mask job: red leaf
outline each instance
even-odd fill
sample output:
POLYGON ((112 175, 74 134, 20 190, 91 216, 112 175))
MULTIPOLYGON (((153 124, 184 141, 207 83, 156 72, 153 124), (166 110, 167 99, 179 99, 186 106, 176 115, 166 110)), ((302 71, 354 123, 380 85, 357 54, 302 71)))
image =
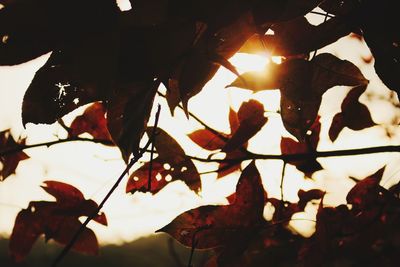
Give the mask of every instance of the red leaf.
POLYGON ((264 222, 263 213, 265 195, 260 176, 253 161, 243 172, 238 182, 236 189, 236 199, 233 204, 225 206, 204 206, 184 212, 167 225, 158 231, 166 232, 184 245, 190 247, 194 245, 192 240, 195 240, 196 248, 210 248, 230 245, 238 239, 240 240, 243 234, 264 222))
POLYGON ((267 121, 267 119, 264 115, 264 106, 256 100, 250 100, 247 102, 243 103, 239 109, 238 114, 239 126, 232 136, 228 141, 224 147, 222 151, 230 152, 241 147, 261 129, 267 121))
POLYGON ((45 186, 41 186, 45 191, 55 197, 58 202, 64 203, 69 201, 70 202, 79 202, 84 201, 84 197, 82 193, 78 189, 73 186, 72 185, 61 182, 55 181, 44 181, 45 186))
POLYGON ((226 155, 224 159, 228 161, 219 163, 218 171, 217 169, 218 174, 217 178, 220 178, 232 173, 240 169, 242 161, 232 162, 228 160, 238 159, 239 158, 243 158, 247 155, 245 153, 238 149, 231 152, 226 153, 226 155))
MULTIPOLYGON (((282 154, 293 154, 310 153, 315 151, 318 145, 321 126, 320 121, 319 123, 319 116, 314 123, 310 128, 311 134, 306 136, 306 140, 303 142, 299 142, 292 139, 283 137, 280 144, 281 148, 282 154)), ((306 159, 300 160, 289 161, 290 164, 295 165, 298 170, 304 172, 307 177, 311 177, 313 173, 317 171, 322 169, 322 166, 314 159, 306 159)))
POLYGON ((70 127, 71 131, 69 133, 69 137, 73 137, 78 136, 83 133, 89 133, 94 139, 110 140, 111 143, 111 137, 108 131, 107 127, 107 123, 105 115, 106 110, 102 103, 97 102, 86 108, 83 114, 75 118, 70 127))
POLYGON ((30 209, 25 209, 19 212, 15 220, 14 228, 10 237, 9 248, 10 253, 13 259, 17 262, 22 261, 29 253, 32 247, 35 242, 43 232, 42 227, 35 214, 33 214, 30 209))
MULTIPOLYGON (((0 170, 0 181, 5 179, 12 174, 14 174, 18 166, 20 161, 24 160, 30 157, 21 151, 17 151, 12 153, 7 153, 3 155, 0 155, 0 160, 2 167, 0 170)), ((19 147, 25 145, 25 139, 18 140, 17 143, 14 139, 11 134, 10 129, 0 132, 0 152, 5 151, 19 147)))
POLYGON ((352 205, 357 209, 364 209, 368 207, 372 204, 376 202, 376 200, 380 198, 381 194, 380 193, 382 189, 379 184, 384 173, 385 167, 383 167, 375 173, 357 182, 355 186, 349 191, 346 197, 347 202, 352 205))
MULTIPOLYGON (((57 202, 39 201, 30 203, 27 209, 23 209, 18 213, 10 239, 9 249, 11 254, 16 261, 20 261, 25 258, 40 235, 44 234, 46 240, 53 239, 59 243, 63 244, 67 244, 78 230, 82 224, 78 219, 82 216, 91 216, 98 206, 93 200, 86 200, 81 192, 73 186, 64 183, 53 181, 46 181, 42 188, 57 199, 57 202)), ((92 230, 85 228, 72 248, 79 252, 90 254, 97 254, 98 250, 98 243, 95 235, 92 230)), ((102 224, 107 225, 107 220, 103 212, 93 219, 102 224)))
POLYGON ((189 134, 188 135, 189 138, 198 145, 207 150, 215 150, 222 149, 226 142, 217 135, 210 131, 206 129, 202 129, 196 131, 189 134))
MULTIPOLYGON (((153 160, 153 166, 151 176, 151 193, 156 193, 171 181, 181 180, 187 184, 189 188, 195 191, 198 191, 201 185, 199 174, 196 167, 190 159, 186 157, 184 150, 181 147, 171 136, 162 129, 158 128, 154 143, 158 157, 153 160)), ((150 163, 148 162, 129 176, 126 188, 126 192, 133 193, 137 191, 148 192, 148 180, 150 163)), ((148 135, 151 135, 153 127, 149 127, 147 131, 148 135)))

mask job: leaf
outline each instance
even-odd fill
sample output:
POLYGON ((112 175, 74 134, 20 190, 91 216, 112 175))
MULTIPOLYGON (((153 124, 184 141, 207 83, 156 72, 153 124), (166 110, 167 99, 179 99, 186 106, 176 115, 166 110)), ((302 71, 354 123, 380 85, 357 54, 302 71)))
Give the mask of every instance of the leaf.
POLYGON ((299 209, 304 211, 305 208, 308 202, 312 201, 310 200, 322 199, 326 192, 322 191, 318 189, 313 189, 306 191, 305 191, 301 189, 301 190, 298 191, 299 202, 298 203, 299 209))
POLYGON ((400 49, 399 45, 400 35, 398 29, 398 14, 393 1, 385 1, 377 5, 372 1, 363 1, 352 15, 353 23, 357 24, 362 30, 365 41, 370 49, 375 60, 374 64, 375 70, 379 77, 389 89, 394 90, 398 93, 400 92, 400 78, 398 74, 400 71, 400 49), (382 18, 373 23, 370 17, 379 17, 382 18), (383 27, 386 30, 382 32, 383 27))
POLYGON ((241 147, 251 138, 264 126, 268 119, 264 115, 264 106, 259 102, 255 100, 249 100, 248 102, 244 102, 239 109, 238 114, 239 126, 232 136, 227 142, 221 151, 230 152, 241 147))
POLYGON ((341 108, 341 112, 336 114, 333 119, 331 126, 329 130, 329 136, 331 141, 335 141, 342 130, 347 127, 353 130, 360 130, 377 125, 373 121, 370 113, 368 109, 365 105, 360 103, 358 99, 366 89, 366 86, 358 86, 349 91, 349 92, 342 103, 341 108))
MULTIPOLYGON (((214 32, 209 28, 199 37, 195 45, 187 53, 185 57, 178 66, 178 70, 173 71, 175 77, 173 77, 174 83, 178 86, 180 98, 185 109, 187 109, 187 105, 190 98, 199 93, 205 85, 215 74, 219 67, 214 62, 216 61, 230 69, 231 71, 235 71, 233 67, 227 60, 235 54, 243 44, 256 30, 251 14, 245 13, 240 16, 234 17, 232 23, 224 26, 214 32)), ((171 113, 176 107, 176 101, 170 101, 171 113)))
MULTIPOLYGON (((282 138, 280 146, 281 148, 282 154, 286 155, 287 154, 295 154, 308 153, 315 152, 317 148, 319 141, 319 136, 321 128, 321 125, 318 118, 310 128, 311 133, 305 136, 305 140, 301 142, 298 142, 290 138, 282 138)), ((322 169, 322 166, 317 162, 315 158, 308 158, 310 159, 287 161, 291 164, 295 166, 299 170, 305 173, 306 177, 311 177, 313 173, 317 171, 322 169)))
POLYGON ((21 139, 16 142, 11 134, 10 129, 0 132, 0 154, 1 152, 0 159, 1 164, 0 173, 0 181, 4 180, 9 176, 15 173, 16 169, 18 166, 20 161, 25 160, 30 157, 22 151, 18 151, 11 153, 7 153, 3 154, 2 152, 5 151, 18 148, 20 146, 25 146, 25 139, 21 139))
POLYGON ((264 191, 259 174, 253 161, 243 172, 236 187, 236 199, 233 204, 225 206, 204 206, 184 212, 167 225, 156 232, 165 232, 169 234, 184 245, 190 247, 193 245, 193 239, 196 243, 196 248, 202 249, 227 246, 239 239, 243 238, 242 234, 264 222, 263 215, 264 202, 265 198, 264 191))
POLYGON ((22 116, 23 124, 32 123, 53 123, 66 114, 83 105, 97 101, 104 101, 108 99, 115 78, 117 43, 117 32, 104 32, 98 35, 82 37, 77 43, 66 43, 65 46, 53 52, 46 64, 37 71, 24 96, 22 107, 22 116))
POLYGON ((94 0, 87 1, 84 3, 75 0, 69 1, 57 1, 57 4, 50 0, 35 1, 31 0, 24 1, 7 1, 6 5, 0 12, 0 38, 7 40, 1 43, 0 48, 0 65, 13 65, 22 63, 31 60, 51 51, 60 49, 64 44, 74 42, 79 42, 88 35, 94 35, 99 32, 108 30, 113 25, 117 22, 117 15, 119 11, 115 1, 109 0, 98 2, 94 0), (4 39, 3 36, 8 36, 4 39))
POLYGON ((209 150, 217 150, 221 149, 225 146, 226 142, 226 141, 222 139, 219 136, 207 129, 201 129, 188 134, 189 138, 198 145, 204 149, 209 150))
POLYGON ((355 186, 349 191, 346 197, 347 202, 353 205, 354 208, 359 209, 363 209, 367 208, 379 198, 380 194, 381 188, 379 184, 383 175, 386 165, 373 174, 357 182, 355 186))
MULTIPOLYGON (((157 128, 154 145, 159 156, 153 160, 153 166, 151 176, 151 193, 155 194, 171 181, 180 180, 186 183, 190 189, 197 192, 200 188, 201 184, 200 180, 200 176, 191 159, 187 158, 184 151, 178 143, 167 133, 163 129, 157 128)), ((148 162, 129 176, 126 188, 126 192, 134 193, 135 191, 148 192, 148 180, 150 163, 148 162)), ((147 132, 150 137, 153 128, 149 126, 147 132)))
POLYGON ((335 56, 331 54, 327 53, 323 53, 318 55, 311 61, 313 65, 312 87, 316 93, 320 93, 321 95, 327 91, 331 87, 339 85, 354 86, 367 85, 368 81, 363 75, 359 69, 359 68, 349 61, 345 60, 341 60, 335 56))
POLYGON ((69 137, 76 137, 83 133, 89 133, 94 139, 107 140, 111 141, 111 137, 108 131, 107 126, 107 122, 105 114, 106 114, 106 109, 102 103, 97 102, 86 108, 82 115, 76 117, 71 124, 69 128, 70 130, 69 137))
POLYGON ((156 81, 142 81, 140 82, 136 82, 123 86, 112 95, 107 110, 107 126, 113 140, 118 146, 121 151, 124 160, 127 162, 132 152, 135 154, 139 151, 139 143, 146 129, 153 102, 159 83, 156 81))
POLYGON ((293 0, 271 1, 257 0, 253 2, 252 11, 256 24, 259 25, 276 22, 289 20, 306 15, 310 11, 317 7, 322 0, 311 0, 303 1, 293 0))
MULTIPOLYGON (((10 253, 14 260, 18 262, 22 261, 29 253, 33 245, 40 236, 44 234, 46 240, 53 239, 57 242, 66 245, 83 224, 77 219, 81 216, 91 216, 98 206, 93 200, 86 200, 81 192, 71 185, 55 181, 45 181, 42 187, 45 191, 56 197, 57 202, 40 201, 30 202, 28 208, 20 211, 17 216, 10 239, 9 247, 10 253)), ((79 252, 94 255, 98 253, 98 244, 97 239, 93 231, 85 227, 82 233, 74 244, 72 249, 79 252)), ((107 226, 106 216, 102 213, 95 217, 94 220, 107 226)))
POLYGON ((274 35, 253 35, 241 48, 238 52, 247 53, 263 53, 267 52, 272 55, 283 56, 287 57, 301 54, 305 54, 323 47, 334 42, 340 38, 350 33, 350 28, 344 19, 340 17, 333 18, 316 26, 310 24, 305 17, 300 17, 292 20, 273 24, 270 28, 274 31, 274 35))

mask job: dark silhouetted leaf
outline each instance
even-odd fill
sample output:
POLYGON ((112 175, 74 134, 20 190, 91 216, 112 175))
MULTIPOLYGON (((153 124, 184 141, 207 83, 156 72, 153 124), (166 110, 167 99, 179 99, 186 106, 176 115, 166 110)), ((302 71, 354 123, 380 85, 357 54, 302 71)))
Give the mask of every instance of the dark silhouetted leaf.
POLYGON ((106 109, 102 103, 97 102, 86 108, 82 115, 76 117, 69 127, 70 131, 69 132, 69 137, 74 137, 78 136, 83 133, 89 133, 93 138, 107 141, 108 139, 111 143, 111 137, 108 131, 107 126, 107 122, 105 114, 106 113, 106 109))
POLYGON ((360 130, 377 125, 373 121, 370 113, 368 109, 365 105, 360 103, 358 99, 366 89, 366 86, 358 86, 349 91, 341 106, 341 112, 335 115, 332 121, 331 126, 329 130, 329 136, 331 141, 335 141, 342 130, 347 127, 353 130, 360 130))
POLYGON ((325 192, 318 189, 312 189, 307 191, 301 190, 299 190, 298 193, 299 200, 298 205, 300 210, 304 210, 308 202, 312 200, 321 199, 325 194, 325 192))
MULTIPOLYGON (((82 216, 90 216, 94 213, 98 206, 93 200, 86 200, 81 192, 71 185, 55 181, 45 181, 42 188, 55 197, 57 201, 53 202, 44 201, 30 202, 28 208, 22 210, 18 213, 10 239, 9 247, 10 253, 16 262, 22 261, 28 254, 36 240, 43 234, 46 240, 53 239, 59 243, 66 245, 82 225, 78 218, 82 216)), ((98 244, 97 239, 93 231, 86 227, 82 233, 74 244, 72 249, 76 251, 93 255, 98 254, 98 244)), ((102 212, 94 220, 107 226, 107 221, 105 216, 102 212)))
POLYGON ((380 195, 381 188, 379 184, 384 173, 385 167, 383 167, 375 173, 357 182, 355 186, 349 191, 346 197, 347 202, 355 207, 353 208, 361 209, 366 208, 373 203, 376 202, 376 198, 380 195))
POLYGON ((32 123, 52 123, 66 114, 83 105, 97 101, 103 101, 108 99, 115 77, 116 62, 117 32, 104 32, 100 35, 82 37, 79 42, 70 44, 66 43, 64 47, 53 52, 46 64, 37 71, 32 81, 25 94, 22 107, 22 116, 23 124, 32 123))
MULTIPOLYGON (((2 181, 11 175, 15 173, 16 169, 18 166, 20 161, 30 158, 24 152, 20 151, 16 151, 16 152, 4 154, 0 155, 1 168, 0 171, 0 181, 2 181)), ((21 139, 16 142, 11 134, 10 129, 0 132, 0 153, 11 149, 15 149, 21 146, 25 145, 25 139, 21 139)))
POLYGON ((231 152, 236 149, 240 148, 244 144, 251 138, 264 126, 268 119, 264 115, 264 106, 259 102, 255 100, 250 100, 247 102, 243 102, 237 114, 239 122, 239 126, 232 136, 228 141, 224 147, 222 151, 227 152, 231 152))
POLYGON ((68 1, 59 1, 43 0, 39 1, 31 0, 20 0, 16 1, 8 1, 3 9, 0 10, 0 37, 2 41, 0 44, 0 65, 13 65, 22 63, 31 60, 51 51, 57 50, 67 43, 75 42, 79 42, 88 35, 95 35, 100 32, 108 30, 115 25, 119 11, 115 1, 111 0, 107 0, 97 1, 93 0, 82 2, 76 0, 68 1))
MULTIPOLYGON (((163 129, 157 128, 154 143, 158 157, 153 160, 153 166, 151 176, 151 193, 156 193, 171 181, 181 180, 187 184, 190 189, 197 192, 200 188, 201 185, 200 176, 196 168, 191 159, 187 158, 184 151, 178 143, 168 134, 163 129)), ((129 176, 126 188, 126 192, 133 193, 137 191, 148 192, 148 185, 149 169, 150 163, 148 162, 129 176)), ((152 127, 149 127, 147 132, 150 137, 152 131, 152 127)))
POLYGON ((338 39, 350 33, 350 29, 343 18, 333 18, 317 26, 315 26, 309 23, 306 18, 302 17, 296 19, 274 24, 270 27, 274 31, 274 35, 254 35, 243 45, 239 51, 245 53, 263 53, 267 52, 270 54, 280 56, 290 56, 309 53, 309 52, 323 47, 334 42, 338 39))
MULTIPOLYGON (((305 140, 302 142, 298 142, 290 138, 282 138, 280 143, 282 154, 291 154, 308 153, 316 151, 318 145, 321 126, 320 122, 318 117, 314 124, 310 128, 311 133, 305 136, 305 140)), ((290 161, 288 163, 295 165, 297 169, 305 173, 306 177, 311 177, 313 173, 317 171, 322 169, 322 167, 315 159, 309 158, 309 159, 290 161)))
POLYGON ((139 149, 139 143, 146 129, 153 102, 159 82, 155 81, 149 81, 145 82, 136 82, 125 86, 121 86, 111 97, 107 110, 107 123, 108 129, 114 141, 120 149, 124 160, 127 161, 132 153, 136 154, 139 149))
POLYGON ((252 10, 254 17, 255 22, 259 25, 275 22, 291 20, 297 17, 303 16, 316 7, 323 1, 321 0, 309 0, 305 1, 291 0, 273 1, 255 0, 252 6, 252 10))

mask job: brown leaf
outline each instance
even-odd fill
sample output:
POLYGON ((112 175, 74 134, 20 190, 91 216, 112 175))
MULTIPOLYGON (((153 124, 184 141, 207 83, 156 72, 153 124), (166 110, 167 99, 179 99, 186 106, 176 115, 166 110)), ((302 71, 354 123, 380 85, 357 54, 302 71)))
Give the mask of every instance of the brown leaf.
MULTIPOLYGON (((0 181, 5 180, 9 176, 15 173, 16 169, 18 166, 20 161, 25 160, 30 157, 22 151, 16 151, 16 152, 4 154, 5 155, 0 155, 0 161, 2 165, 0 171, 0 181)), ((19 147, 25 145, 25 139, 18 140, 17 143, 14 139, 11 134, 10 129, 0 132, 0 152, 5 151, 19 147)))

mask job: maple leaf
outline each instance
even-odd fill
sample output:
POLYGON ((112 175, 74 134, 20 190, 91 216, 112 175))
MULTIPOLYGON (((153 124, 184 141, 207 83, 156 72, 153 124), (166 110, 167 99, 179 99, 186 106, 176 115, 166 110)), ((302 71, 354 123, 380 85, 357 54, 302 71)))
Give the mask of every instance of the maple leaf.
MULTIPOLYGON (((246 153, 241 149, 247 147, 247 142, 264 126, 268 119, 264 115, 264 106, 256 100, 250 100, 241 104, 237 114, 234 110, 230 109, 229 114, 229 121, 231 130, 230 134, 219 135, 207 129, 202 129, 188 134, 189 138, 204 149, 209 150, 217 150, 221 149, 222 152, 226 152, 225 160, 241 158, 246 156, 246 153)), ((230 162, 229 161, 220 163, 218 171, 218 177, 222 177, 235 171, 240 167, 240 162, 230 162)))
POLYGON ((360 103, 358 99, 367 88, 364 86, 358 86, 349 91, 349 92, 342 103, 341 108, 341 112, 336 114, 333 118, 331 126, 329 130, 329 136, 331 141, 335 141, 339 135, 342 130, 347 127, 353 130, 360 130, 377 125, 373 121, 370 113, 368 109, 364 104, 360 103))
MULTIPOLYGON (((201 185, 200 176, 195 165, 194 164, 191 159, 187 158, 184 151, 174 138, 172 137, 162 129, 157 128, 154 143, 158 155, 154 160, 153 158, 151 177, 151 193, 156 193, 171 181, 180 180, 186 183, 191 190, 198 191, 201 185)), ((126 193, 133 193, 137 191, 148 192, 148 185, 150 162, 147 162, 130 175, 126 187, 126 193)), ((150 137, 153 128, 149 126, 147 132, 150 137)))
POLYGON ((76 137, 83 133, 89 133, 94 139, 107 140, 111 141, 111 137, 108 131, 107 127, 107 123, 105 113, 106 115, 106 109, 102 103, 96 102, 85 109, 84 113, 81 115, 76 117, 71 124, 69 128, 70 129, 69 133, 69 137, 76 137))
MULTIPOLYGON (((16 169, 18 166, 20 161, 25 160, 30 157, 22 151, 17 151, 13 153, 2 154, 0 157, 1 166, 0 171, 0 181, 2 181, 11 175, 15 173, 16 169)), ((0 132, 0 152, 20 147, 25 145, 25 139, 21 139, 16 142, 11 134, 10 129, 0 132)))
POLYGON ((200 249, 215 248, 219 248, 223 251, 228 251, 234 247, 237 252, 246 248, 245 244, 252 238, 254 234, 262 228, 266 223, 263 218, 263 212, 266 195, 262 185, 260 176, 253 160, 243 171, 239 179, 236 189, 236 197, 232 204, 224 206, 203 206, 184 212, 167 225, 156 232, 165 232, 169 234, 184 245, 190 247, 194 246, 200 249))
MULTIPOLYGON (((99 206, 92 200, 87 200, 79 190, 71 185, 56 181, 45 181, 42 187, 45 191, 52 195, 56 198, 56 202, 42 201, 36 201, 30 202, 28 207, 20 211, 17 216, 10 239, 9 247, 10 253, 14 260, 18 262, 23 260, 27 256, 36 240, 43 234, 46 240, 52 239, 61 244, 67 244, 82 225, 78 219, 82 216, 92 216, 99 206)), ((91 229, 85 227, 82 233, 72 247, 73 250, 84 253, 93 255, 98 253, 98 244, 97 239, 94 233, 91 229)), ((107 221, 104 213, 100 213, 93 220, 107 226, 107 221)))
MULTIPOLYGON (((296 141, 290 138, 282 137, 280 146, 281 148, 282 154, 291 154, 308 153, 315 152, 317 148, 319 142, 319 138, 321 127, 319 116, 314 123, 310 128, 311 134, 306 136, 305 141, 301 142, 296 141)), ((288 161, 288 163, 294 165, 299 170, 303 172, 307 177, 311 177, 313 173, 317 171, 322 169, 322 166, 317 162, 315 158, 314 159, 294 160, 288 161)))

